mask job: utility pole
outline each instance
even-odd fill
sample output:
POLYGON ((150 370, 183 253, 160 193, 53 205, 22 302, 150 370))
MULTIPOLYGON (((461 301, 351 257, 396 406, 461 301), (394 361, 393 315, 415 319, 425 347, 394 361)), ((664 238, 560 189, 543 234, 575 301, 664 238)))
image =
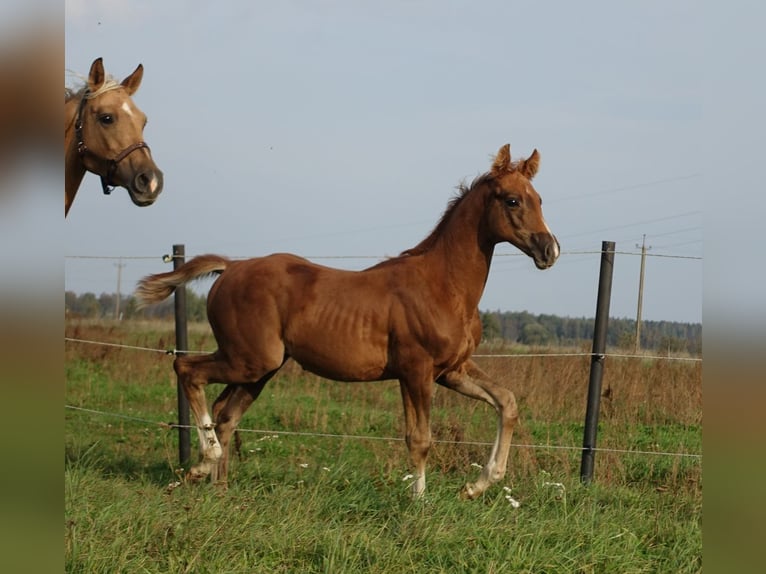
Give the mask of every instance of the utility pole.
POLYGON ((121 273, 122 269, 126 265, 122 262, 122 258, 120 258, 118 263, 115 264, 118 270, 117 275, 117 287, 116 294, 115 315, 114 319, 119 320, 120 318, 121 288, 121 273))
POLYGON ((640 272, 636 324, 636 329, 634 353, 637 354, 640 349, 640 331, 641 327, 642 305, 644 282, 645 265, 646 251, 652 248, 651 247, 647 247, 645 242, 646 236, 644 233, 641 245, 636 244, 636 247, 641 247, 641 257, 640 272))

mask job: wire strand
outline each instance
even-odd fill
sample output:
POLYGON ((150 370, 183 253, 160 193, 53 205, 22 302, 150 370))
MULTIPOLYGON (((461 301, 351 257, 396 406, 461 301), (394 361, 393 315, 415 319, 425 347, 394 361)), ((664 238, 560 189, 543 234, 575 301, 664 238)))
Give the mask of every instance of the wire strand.
MULTIPOLYGON (((387 437, 326 433, 237 428, 238 432, 258 434, 286 436, 326 438, 396 442, 405 440, 399 437, 387 437)), ((155 425, 164 429, 196 429, 197 426, 160 422, 144 418, 70 405, 64 405, 66 409, 155 425)), ((702 459, 702 454, 658 451, 650 451, 597 447, 586 450, 597 452, 609 452, 619 454, 671 456, 702 459)), ((512 443, 510 447, 521 448, 578 451, 584 451, 584 447, 560 445, 524 444, 512 443)), ((493 442, 473 441, 459 441, 434 439, 434 443, 474 446, 494 446, 493 442)))
MULTIPOLYGON (((161 256, 155 255, 136 256, 116 255, 65 255, 64 259, 103 260, 159 260, 167 263, 176 258, 185 257, 191 259, 196 255, 176 255, 166 254, 161 256)), ((311 260, 371 259, 381 261, 395 257, 387 255, 306 255, 305 258, 311 260)), ((702 256, 690 256, 654 253, 646 253, 645 257, 703 260, 702 256)), ((603 250, 565 250, 560 252, 560 256, 571 255, 601 255, 603 250)), ((493 255, 497 257, 528 257, 523 253, 500 253, 493 255)), ((641 252, 625 251, 609 251, 619 255, 642 256, 641 252)), ((233 260, 245 260, 258 256, 250 255, 229 256, 233 260)))
MULTIPOLYGON (((474 358, 524 358, 547 357, 584 357, 593 356, 609 358, 634 358, 658 360, 674 360, 679 361, 702 362, 702 358, 690 357, 677 357, 653 355, 626 354, 608 353, 601 354, 590 352, 581 352, 577 353, 522 353, 500 354, 475 354, 471 356, 474 358)), ((129 345, 116 343, 112 343, 65 337, 64 341, 86 344, 106 346, 116 348, 121 348, 161 353, 169 355, 186 354, 209 354, 214 351, 192 350, 160 349, 129 345)))

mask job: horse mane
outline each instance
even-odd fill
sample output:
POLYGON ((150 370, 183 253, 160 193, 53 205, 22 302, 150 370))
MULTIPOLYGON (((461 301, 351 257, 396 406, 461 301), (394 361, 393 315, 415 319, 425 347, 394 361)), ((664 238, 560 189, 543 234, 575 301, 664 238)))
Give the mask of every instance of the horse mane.
MULTIPOLYGON (((490 171, 476 177, 468 187, 464 182, 459 185, 457 194, 450 200, 444 213, 432 232, 423 240, 417 245, 400 253, 399 257, 423 254, 431 249, 442 232, 444 227, 457 207, 470 192, 477 187, 484 184, 493 179, 497 174, 492 171, 490 171)), ((509 163, 507 167, 508 172, 516 171, 525 160, 521 159, 509 163)))
POLYGON ((390 257, 370 267, 370 269, 382 267, 406 257, 420 255, 430 250, 436 242, 438 237, 442 234, 445 226, 458 206, 463 200, 472 190, 481 185, 494 178, 494 175, 490 172, 477 176, 468 186, 464 182, 458 185, 456 194, 452 197, 439 221, 429 235, 416 246, 401 252, 399 255, 390 257))
POLYGON ((431 249, 442 232, 447 223, 458 206, 469 193, 477 187, 494 178, 494 175, 490 172, 477 176, 468 186, 464 182, 458 185, 456 195, 449 202, 441 218, 429 235, 417 245, 400 253, 399 257, 411 256, 423 254, 431 249))
POLYGON ((83 97, 90 99, 95 98, 108 91, 118 89, 122 87, 121 83, 113 77, 108 75, 99 89, 94 92, 89 92, 88 89, 87 81, 83 81, 78 87, 65 87, 65 103, 75 99, 79 99, 83 97))
MULTIPOLYGON (((426 253, 433 247, 437 240, 442 234, 445 226, 458 206, 469 193, 476 188, 490 181, 496 177, 495 173, 489 171, 474 178, 470 185, 466 185, 465 182, 458 185, 456 194, 449 202, 441 218, 429 235, 414 247, 403 251, 397 256, 390 257, 378 263, 370 268, 375 268, 386 265, 392 262, 405 257, 420 255, 426 253)), ((525 160, 521 159, 510 163, 506 169, 510 172, 516 171, 525 160)))

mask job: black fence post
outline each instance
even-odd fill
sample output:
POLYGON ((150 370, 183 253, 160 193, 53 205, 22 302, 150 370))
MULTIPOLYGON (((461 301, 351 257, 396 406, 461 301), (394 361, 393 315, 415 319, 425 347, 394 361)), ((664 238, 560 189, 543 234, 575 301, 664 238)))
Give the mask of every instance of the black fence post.
POLYGON ((582 483, 589 484, 593 478, 597 432, 601 391, 604 363, 613 271, 615 243, 610 241, 603 241, 602 250, 596 314, 595 321, 590 373, 580 474, 582 483))
MULTIPOLYGON (((190 421, 189 405, 187 399, 179 385, 177 391, 178 418, 179 430, 179 461, 182 468, 187 468, 191 458, 190 421)), ((187 320, 186 305, 186 289, 184 285, 175 289, 174 301, 176 348, 176 352, 179 356, 188 350, 187 320)), ((176 243, 173 247, 173 268, 176 269, 185 263, 185 245, 176 243)))

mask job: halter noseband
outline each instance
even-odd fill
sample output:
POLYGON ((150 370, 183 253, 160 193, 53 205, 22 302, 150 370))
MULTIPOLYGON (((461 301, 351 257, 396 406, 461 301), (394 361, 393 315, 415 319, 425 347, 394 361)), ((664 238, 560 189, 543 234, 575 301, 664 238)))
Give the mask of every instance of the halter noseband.
POLYGON ((140 141, 129 146, 124 149, 112 159, 104 158, 100 157, 87 147, 84 141, 82 115, 88 95, 91 91, 86 89, 83 94, 78 107, 75 123, 75 134, 77 141, 77 150, 80 155, 90 154, 96 158, 107 162, 107 172, 106 176, 100 175, 103 190, 104 194, 109 195, 116 186, 112 179, 117 167, 118 163, 124 159, 134 151, 143 148, 149 150, 149 146, 144 141, 140 141))

